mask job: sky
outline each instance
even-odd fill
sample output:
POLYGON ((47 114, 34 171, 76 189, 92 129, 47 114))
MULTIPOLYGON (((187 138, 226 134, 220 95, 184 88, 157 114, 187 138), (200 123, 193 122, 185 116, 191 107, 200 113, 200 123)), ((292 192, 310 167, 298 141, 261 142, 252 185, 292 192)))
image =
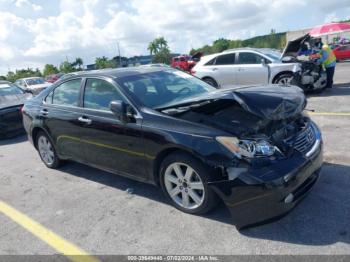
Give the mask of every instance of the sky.
POLYGON ((149 53, 147 49, 148 43, 158 36, 164 36, 168 41, 171 51, 177 53, 188 53, 191 48, 198 48, 221 37, 231 39, 244 39, 269 33, 273 27, 278 32, 312 27, 327 22, 341 20, 350 18, 350 0, 199 0, 42 0, 0 0, 0 75, 6 74, 8 70, 12 70, 30 67, 42 69, 45 64, 53 64, 57 66, 66 59, 72 61, 77 57, 81 57, 85 64, 93 63, 96 57, 104 56, 111 57, 118 55, 117 43, 119 43, 122 56, 144 55, 149 53))

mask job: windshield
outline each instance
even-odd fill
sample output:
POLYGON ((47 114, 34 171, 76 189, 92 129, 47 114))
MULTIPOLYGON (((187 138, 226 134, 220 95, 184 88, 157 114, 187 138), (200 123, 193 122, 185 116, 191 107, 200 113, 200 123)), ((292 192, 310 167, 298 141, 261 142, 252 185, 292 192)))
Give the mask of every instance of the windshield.
POLYGON ((215 88, 196 78, 186 73, 176 70, 168 70, 166 71, 160 71, 124 77, 118 79, 118 83, 138 102, 147 107, 155 109, 178 103, 190 98, 198 96, 211 91, 215 91, 215 88))
POLYGON ((32 79, 27 79, 25 80, 27 84, 27 85, 31 86, 29 85, 34 85, 45 84, 45 80, 42 78, 30 78, 32 79))
POLYGON ((0 83, 0 96, 14 95, 23 94, 24 92, 18 87, 10 83, 0 83))
POLYGON ((281 57, 282 53, 280 51, 276 50, 262 50, 263 55, 264 54, 273 60, 275 60, 276 61, 281 59, 281 57))

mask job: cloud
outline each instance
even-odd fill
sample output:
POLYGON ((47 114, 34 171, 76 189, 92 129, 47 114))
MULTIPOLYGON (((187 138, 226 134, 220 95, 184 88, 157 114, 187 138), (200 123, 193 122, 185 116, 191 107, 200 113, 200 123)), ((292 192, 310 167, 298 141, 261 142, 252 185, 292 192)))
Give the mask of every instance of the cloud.
POLYGON ((42 6, 35 4, 32 3, 28 0, 17 0, 15 1, 15 5, 18 9, 19 8, 30 6, 34 11, 40 11, 42 10, 42 6))
POLYGON ((192 48, 197 48, 211 42, 220 37, 233 39, 246 38, 269 33, 272 28, 281 31, 309 27, 339 18, 343 19, 347 17, 350 11, 348 0, 334 0, 330 2, 315 0, 201 0, 188 0, 167 1, 159 0, 131 0, 127 1, 117 0, 55 0, 45 1, 23 0, 10 1, 0 0, 0 55, 0 74, 9 66, 13 69, 28 65, 41 67, 48 62, 57 65, 67 57, 72 60, 76 57, 82 57, 85 63, 92 63, 97 56, 106 56, 111 57, 117 55, 117 42, 119 42, 122 55, 130 56, 135 55, 147 54, 147 44, 157 36, 164 36, 168 41, 172 51, 180 53, 186 53, 192 48))

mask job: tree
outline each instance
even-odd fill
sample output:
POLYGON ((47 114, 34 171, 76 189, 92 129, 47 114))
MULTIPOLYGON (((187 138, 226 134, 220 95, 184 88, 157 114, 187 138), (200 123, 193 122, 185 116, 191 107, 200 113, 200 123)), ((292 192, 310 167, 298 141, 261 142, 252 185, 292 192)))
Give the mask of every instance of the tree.
POLYGON ((59 67, 59 71, 63 73, 67 73, 74 72, 75 70, 75 69, 72 65, 72 64, 67 61, 65 61, 61 63, 59 67))
POLYGON ((155 63, 161 63, 170 64, 171 58, 170 50, 168 46, 168 44, 164 37, 159 37, 150 42, 148 46, 148 50, 150 51, 151 55, 153 54, 152 62, 155 63))
POLYGON ((43 71, 43 75, 46 76, 59 73, 59 71, 56 66, 55 66, 51 64, 46 64, 44 67, 43 71))
POLYGON ((157 53, 158 49, 158 47, 156 43, 154 42, 156 41, 151 41, 153 42, 150 42, 147 49, 149 50, 151 55, 157 53))
POLYGON ((83 61, 82 58, 79 57, 78 56, 72 64, 73 67, 80 71, 81 70, 82 70, 83 61))
POLYGON ((115 61, 111 60, 110 61, 107 57, 103 56, 101 57, 97 57, 95 60, 95 65, 96 69, 111 68, 115 67, 116 66, 115 61))
POLYGON ((222 38, 218 39, 213 42, 213 50, 214 52, 218 52, 218 53, 228 49, 230 45, 230 40, 222 38))

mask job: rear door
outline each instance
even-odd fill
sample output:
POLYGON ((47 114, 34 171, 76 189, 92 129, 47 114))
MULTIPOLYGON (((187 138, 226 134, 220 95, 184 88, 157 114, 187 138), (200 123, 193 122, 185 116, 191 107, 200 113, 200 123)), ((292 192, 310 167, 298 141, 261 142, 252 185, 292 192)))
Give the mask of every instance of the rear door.
POLYGON ((237 85, 237 81, 236 76, 238 68, 236 64, 235 63, 236 57, 236 53, 227 53, 229 54, 224 54, 217 56, 215 60, 212 61, 212 64, 207 64, 208 70, 211 71, 211 75, 216 81, 220 87, 224 88, 231 87, 237 85))
POLYGON ((240 85, 247 85, 264 84, 268 84, 268 68, 267 64, 263 64, 261 60, 264 59, 268 62, 265 58, 253 52, 239 52, 238 56, 237 67, 238 67, 237 72, 237 83, 240 85))
POLYGON ((45 99, 40 111, 40 117, 46 130, 48 131, 54 143, 59 154, 68 158, 74 159, 78 161, 84 161, 84 155, 81 149, 81 134, 83 126, 79 119, 82 109, 80 106, 81 85, 82 81, 81 77, 75 79, 66 81, 57 86, 45 99))
POLYGON ((111 101, 121 100, 128 104, 130 104, 122 94, 117 86, 111 79, 105 78, 86 78, 83 99, 83 111, 79 117, 84 122, 81 134, 85 155, 85 159, 88 164, 100 167, 111 171, 115 171, 123 175, 132 176, 140 180, 145 179, 145 173, 144 169, 145 163, 143 141, 141 123, 142 125, 142 118, 133 115, 128 122, 122 122, 110 111, 109 106, 111 101))

